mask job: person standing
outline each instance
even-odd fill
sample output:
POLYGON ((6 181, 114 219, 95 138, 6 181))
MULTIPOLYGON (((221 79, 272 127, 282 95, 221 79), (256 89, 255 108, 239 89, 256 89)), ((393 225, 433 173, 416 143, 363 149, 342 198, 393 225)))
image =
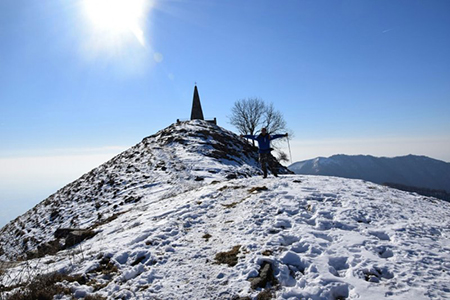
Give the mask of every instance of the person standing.
POLYGON ((267 165, 274 176, 278 177, 276 169, 272 164, 275 159, 270 153, 272 150, 270 146, 270 142, 275 139, 288 136, 288 134, 269 135, 266 128, 262 128, 260 135, 240 135, 242 137, 258 141, 259 153, 259 159, 263 173, 263 178, 267 178, 267 165))

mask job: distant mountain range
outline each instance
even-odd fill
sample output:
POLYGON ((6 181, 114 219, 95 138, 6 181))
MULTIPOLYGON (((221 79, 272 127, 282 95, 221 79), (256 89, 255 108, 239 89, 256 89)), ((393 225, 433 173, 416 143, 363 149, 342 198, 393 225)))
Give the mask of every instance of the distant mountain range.
POLYGON ((334 176, 348 178, 368 180, 375 183, 384 184, 408 191, 415 191, 422 194, 431 195, 438 197, 442 199, 450 195, 450 163, 423 156, 410 155, 392 158, 382 157, 376 157, 368 155, 358 155, 354 156, 346 155, 335 155, 327 158, 321 157, 313 159, 297 162, 289 166, 289 169, 297 174, 334 176), (445 196, 439 197, 439 193, 445 196))

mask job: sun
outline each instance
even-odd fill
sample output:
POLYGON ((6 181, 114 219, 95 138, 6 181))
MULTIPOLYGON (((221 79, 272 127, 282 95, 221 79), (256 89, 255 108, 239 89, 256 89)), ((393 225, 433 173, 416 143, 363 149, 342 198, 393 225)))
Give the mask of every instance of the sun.
POLYGON ((84 6, 85 12, 95 29, 96 30, 108 35, 116 37, 130 33, 134 35, 141 45, 145 46, 145 42, 143 30, 143 24, 145 19, 145 15, 150 6, 150 0, 84 0, 84 6))

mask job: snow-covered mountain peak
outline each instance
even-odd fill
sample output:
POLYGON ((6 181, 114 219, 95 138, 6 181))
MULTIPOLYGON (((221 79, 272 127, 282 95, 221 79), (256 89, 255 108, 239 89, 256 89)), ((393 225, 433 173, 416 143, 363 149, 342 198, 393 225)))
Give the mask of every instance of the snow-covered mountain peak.
POLYGON ((28 249, 28 260, 11 263, 0 274, 0 296, 16 293, 24 279, 42 282, 37 274, 56 272, 61 277, 52 277, 57 283, 45 287, 47 292, 54 291, 55 299, 89 298, 94 299, 224 299, 237 300, 260 299, 443 299, 450 298, 450 203, 397 190, 365 181, 323 176, 286 175, 261 179, 254 149, 235 135, 212 124, 197 121, 172 125, 150 137, 65 187, 1 230, 2 259, 14 258, 28 249), (39 251, 33 251, 32 245, 39 245, 39 251))
MULTIPOLYGON (((211 182, 253 176, 261 173, 258 164, 257 151, 250 144, 233 133, 214 124, 199 120, 175 123, 151 136, 145 138, 139 143, 59 190, 32 209, 7 225, 0 232, 0 259, 14 259, 35 256, 38 248, 48 249, 47 243, 54 240, 54 232, 59 228, 79 228, 86 229, 108 221, 108 219, 126 211, 140 203, 145 203, 147 196, 154 193, 161 193, 161 197, 168 197, 211 182)), ((291 173, 285 167, 277 164, 280 174, 291 173)))

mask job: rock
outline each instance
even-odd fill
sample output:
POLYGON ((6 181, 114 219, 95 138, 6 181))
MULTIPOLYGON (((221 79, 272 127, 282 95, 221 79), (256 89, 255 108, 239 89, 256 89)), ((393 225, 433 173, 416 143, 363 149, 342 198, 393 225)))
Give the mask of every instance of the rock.
POLYGON ((277 285, 277 281, 273 274, 273 269, 271 263, 267 262, 263 262, 263 263, 260 270, 259 276, 251 279, 251 285, 252 289, 255 289, 260 288, 264 289, 267 285, 269 283, 273 286, 277 285))

